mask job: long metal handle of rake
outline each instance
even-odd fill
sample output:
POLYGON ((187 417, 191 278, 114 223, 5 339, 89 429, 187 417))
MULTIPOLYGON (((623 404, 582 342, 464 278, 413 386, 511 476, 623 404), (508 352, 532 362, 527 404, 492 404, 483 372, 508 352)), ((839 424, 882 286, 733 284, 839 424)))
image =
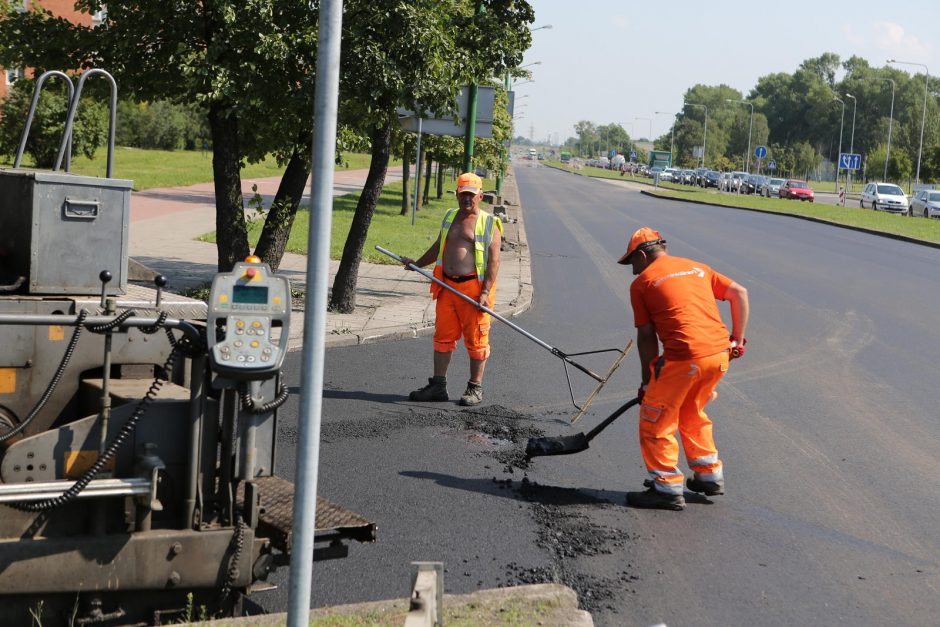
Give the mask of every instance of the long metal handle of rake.
MULTIPOLYGON (((417 272, 461 298, 477 307, 552 353, 553 354, 597 381, 603 383, 605 379, 584 366, 572 360, 562 351, 548 344, 489 308, 441 281, 431 273, 413 264, 409 263, 407 267, 417 272)), ((402 263, 404 261, 400 256, 376 244, 376 250, 402 263)))
POLYGON ((624 413, 631 408, 639 403, 640 399, 637 397, 627 402, 619 408, 612 414, 585 435, 585 440, 590 441, 624 413))

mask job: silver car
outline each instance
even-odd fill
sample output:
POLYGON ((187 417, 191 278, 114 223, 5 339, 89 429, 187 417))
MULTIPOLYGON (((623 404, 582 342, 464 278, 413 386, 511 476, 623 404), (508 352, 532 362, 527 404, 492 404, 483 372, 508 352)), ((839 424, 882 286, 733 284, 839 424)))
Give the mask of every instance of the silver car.
POLYGON ((913 216, 922 216, 926 218, 935 217, 940 218, 940 191, 932 190, 918 190, 912 198, 908 211, 908 215, 913 216))
POLYGON ((778 178, 769 178, 762 187, 760 192, 762 196, 778 198, 780 186, 786 182, 786 179, 778 178))

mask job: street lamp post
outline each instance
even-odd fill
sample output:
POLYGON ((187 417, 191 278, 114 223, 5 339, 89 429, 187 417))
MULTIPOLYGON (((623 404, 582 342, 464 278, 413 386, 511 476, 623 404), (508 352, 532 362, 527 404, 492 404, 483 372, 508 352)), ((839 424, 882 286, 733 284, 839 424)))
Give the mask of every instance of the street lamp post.
POLYGON ((749 172, 749 159, 751 151, 751 136, 753 124, 754 107, 753 103, 743 100, 726 99, 726 102, 733 103, 739 103, 748 105, 750 108, 750 120, 748 138, 748 143, 746 157, 746 162, 745 171, 749 172))
POLYGON ((652 132, 652 121, 650 118, 636 117, 635 116, 634 120, 640 120, 647 121, 649 124, 649 141, 651 142, 653 141, 652 132))
POLYGON ((878 80, 890 82, 892 86, 892 93, 889 117, 889 126, 887 144, 885 161, 884 166, 883 180, 887 181, 887 171, 889 159, 892 134, 893 118, 893 109, 895 97, 895 92, 896 84, 894 80, 890 78, 876 77, 872 77, 864 80, 878 80))
MULTIPOLYGON (((853 99, 853 118, 851 135, 850 146, 850 154, 854 154, 854 135, 857 105, 857 98, 851 94, 847 93, 844 95, 849 98, 853 99)), ((852 174, 852 170, 847 168, 847 177, 846 192, 847 194, 851 186, 852 174)))
MULTIPOLYGON (((845 105, 844 101, 837 97, 834 97, 833 100, 842 103, 842 111, 840 125, 839 154, 841 155, 844 120, 845 105)), ((840 166, 839 159, 837 156, 837 173, 835 179, 835 191, 838 192, 838 186, 839 174, 840 166)))
POLYGON ((704 111, 703 144, 702 148, 703 148, 702 152, 701 165, 704 168, 706 148, 707 134, 707 106, 703 104, 691 103, 684 103, 683 107, 702 107, 704 111))
POLYGON ((919 175, 921 162, 926 113, 928 92, 929 88, 929 71, 926 65, 912 62, 900 61, 893 59, 888 59, 887 63, 903 64, 919 66, 925 68, 925 90, 920 137, 916 175, 915 178, 915 184, 919 184, 919 175))
POLYGON ((676 124, 675 123, 675 118, 677 114, 673 114, 666 112, 662 112, 656 111, 655 114, 660 115, 672 115, 674 119, 671 127, 671 136, 670 151, 671 155, 674 154, 674 150, 675 128, 676 124))

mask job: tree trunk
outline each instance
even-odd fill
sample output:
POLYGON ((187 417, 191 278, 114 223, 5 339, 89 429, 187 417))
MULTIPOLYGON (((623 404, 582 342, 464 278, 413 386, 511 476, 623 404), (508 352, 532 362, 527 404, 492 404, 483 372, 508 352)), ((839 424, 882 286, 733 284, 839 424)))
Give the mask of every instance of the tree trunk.
POLYGON ((429 202, 430 188, 432 173, 433 153, 427 153, 425 176, 423 195, 423 203, 426 204, 429 202))
POLYGON ((235 263, 243 260, 249 255, 249 250, 240 176, 240 154, 238 146, 238 121, 234 112, 221 103, 214 102, 210 106, 208 116, 213 145, 213 167, 216 210, 217 266, 219 272, 229 272, 235 263))
POLYGON ((370 224, 383 188, 388 166, 390 147, 391 125, 387 122, 384 126, 374 129, 372 135, 371 161, 368 175, 357 205, 332 289, 329 310, 341 313, 352 313, 355 307, 355 290, 362 253, 370 224))
POLYGON ((443 198, 443 190, 444 168, 440 160, 437 165, 436 196, 437 201, 443 198))
POLYGON ((409 194, 410 184, 409 186, 410 172, 411 146, 407 138, 403 141, 402 174, 402 182, 403 186, 402 203, 401 211, 400 215, 407 216, 411 209, 409 194))
POLYGON ((276 272, 285 252, 292 227, 310 172, 310 164, 311 146, 309 142, 305 145, 295 147, 281 180, 263 227, 255 253, 276 272))

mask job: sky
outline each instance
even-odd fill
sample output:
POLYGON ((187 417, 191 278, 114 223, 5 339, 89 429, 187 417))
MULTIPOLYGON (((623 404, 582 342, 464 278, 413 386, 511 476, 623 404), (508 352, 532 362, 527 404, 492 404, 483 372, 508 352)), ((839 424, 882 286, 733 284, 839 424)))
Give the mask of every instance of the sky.
MULTIPOLYGON (((669 130, 673 116, 682 106, 684 93, 695 84, 731 86, 745 98, 761 76, 778 72, 793 73, 804 60, 832 51, 843 61, 857 54, 874 67, 883 67, 889 58, 926 65, 932 75, 940 75, 940 2, 916 0, 834 2, 795 0, 771 3, 759 1, 721 0, 698 2, 687 0, 631 2, 627 0, 529 0, 535 11, 531 46, 521 65, 532 72, 532 83, 519 78, 514 84, 516 125, 515 135, 553 143, 574 135, 574 123, 584 119, 600 124, 620 123, 633 138, 659 137, 669 130)), ((923 67, 896 64, 897 68, 912 74, 923 73, 923 67)))

